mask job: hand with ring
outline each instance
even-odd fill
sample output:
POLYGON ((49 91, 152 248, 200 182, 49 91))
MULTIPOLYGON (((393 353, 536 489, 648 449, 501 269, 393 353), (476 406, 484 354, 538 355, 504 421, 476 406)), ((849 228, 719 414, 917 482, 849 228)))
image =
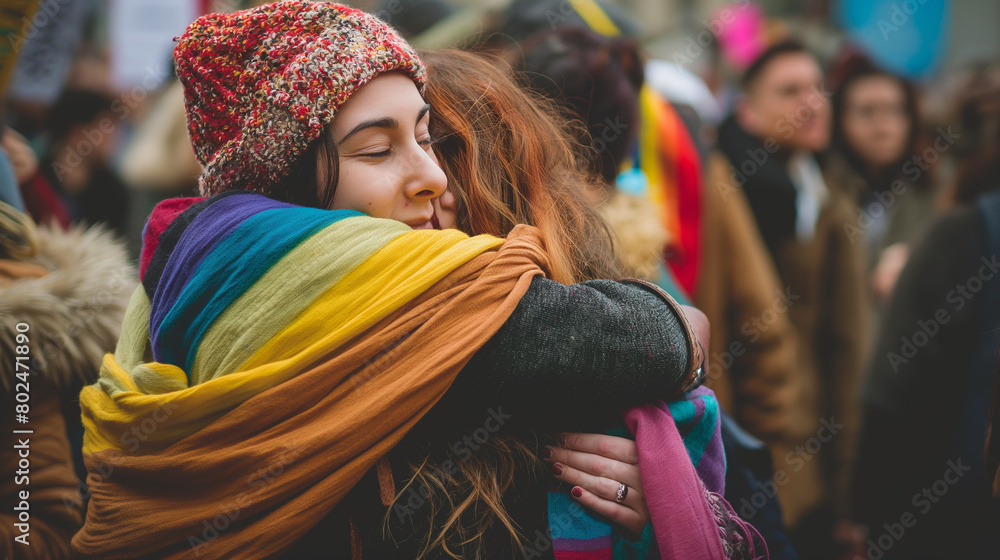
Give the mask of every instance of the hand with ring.
POLYGON ((563 433, 563 447, 547 446, 542 452, 543 458, 550 463, 553 475, 560 480, 572 485, 571 495, 583 505, 627 530, 634 536, 639 535, 650 518, 639 473, 637 453, 635 442, 629 439, 601 434, 563 433))

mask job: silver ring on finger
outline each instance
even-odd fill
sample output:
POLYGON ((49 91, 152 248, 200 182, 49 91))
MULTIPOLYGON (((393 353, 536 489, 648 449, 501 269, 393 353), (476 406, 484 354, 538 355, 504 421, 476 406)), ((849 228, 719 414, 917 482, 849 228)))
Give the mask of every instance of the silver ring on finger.
POLYGON ((628 494, 628 486, 623 483, 619 483, 619 485, 616 493, 615 502, 621 504, 626 498, 628 494))

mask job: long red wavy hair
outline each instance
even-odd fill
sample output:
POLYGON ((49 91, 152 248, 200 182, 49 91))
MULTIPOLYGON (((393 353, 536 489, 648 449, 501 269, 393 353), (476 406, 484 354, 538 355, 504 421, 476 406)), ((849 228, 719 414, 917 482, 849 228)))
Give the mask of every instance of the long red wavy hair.
POLYGON ((431 132, 458 206, 458 228, 470 234, 490 234, 503 237, 517 224, 530 224, 542 230, 551 261, 553 279, 567 284, 595 278, 619 279, 623 273, 616 260, 611 232, 596 209, 606 189, 577 155, 575 130, 569 129, 570 120, 548 100, 523 89, 514 81, 505 63, 497 59, 455 50, 421 52, 430 79, 426 97, 431 106, 431 132))

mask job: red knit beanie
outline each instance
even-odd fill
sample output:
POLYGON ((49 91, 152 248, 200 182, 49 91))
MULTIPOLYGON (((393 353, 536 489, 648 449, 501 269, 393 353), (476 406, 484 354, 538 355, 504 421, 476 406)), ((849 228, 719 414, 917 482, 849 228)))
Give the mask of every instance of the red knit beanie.
POLYGON ((426 78, 425 69, 414 50, 388 25, 368 13, 333 3, 288 0, 230 14, 209 14, 194 21, 179 39, 174 52, 178 75, 183 86, 189 133, 196 155, 205 167, 199 179, 200 192, 206 196, 226 190, 243 189, 266 193, 287 174, 290 167, 331 122, 338 109, 360 87, 384 72, 401 71, 410 76, 423 94, 426 78))

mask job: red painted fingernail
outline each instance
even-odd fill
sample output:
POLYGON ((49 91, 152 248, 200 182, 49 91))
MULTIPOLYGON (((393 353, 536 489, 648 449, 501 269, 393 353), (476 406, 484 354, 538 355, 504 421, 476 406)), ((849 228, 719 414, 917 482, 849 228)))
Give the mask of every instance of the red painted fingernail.
POLYGON ((551 472, 555 475, 561 475, 563 471, 563 467, 560 463, 556 462, 551 465, 551 472))
POLYGON ((548 459, 552 457, 553 453, 552 449, 550 447, 546 446, 541 451, 541 455, 544 459, 548 459))
POLYGON ((571 492, 574 497, 578 498, 582 497, 583 493, 582 489, 578 487, 574 487, 571 492))

